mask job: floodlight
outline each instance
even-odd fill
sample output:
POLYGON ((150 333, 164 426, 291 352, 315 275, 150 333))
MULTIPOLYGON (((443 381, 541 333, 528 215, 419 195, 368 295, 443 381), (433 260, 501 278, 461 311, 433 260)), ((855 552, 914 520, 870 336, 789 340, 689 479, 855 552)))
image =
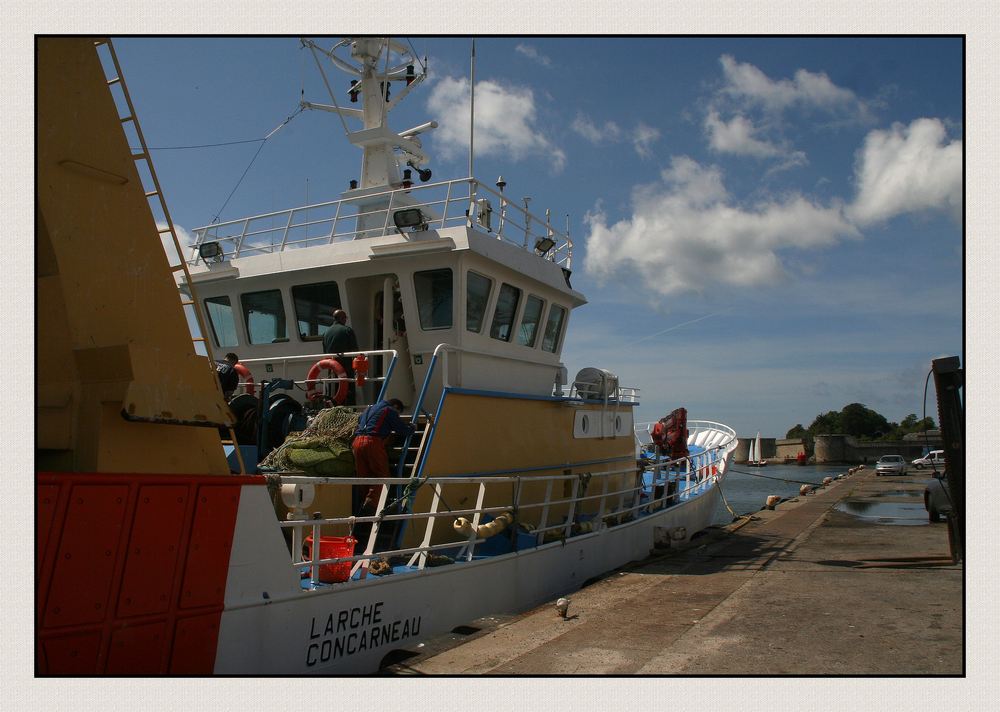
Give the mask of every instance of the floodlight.
POLYGON ((426 229, 426 220, 419 208, 410 208, 393 212, 393 220, 396 227, 400 232, 406 228, 426 229))
POLYGON ((198 245, 198 251, 200 258, 206 262, 212 260, 217 261, 221 261, 223 257, 223 251, 221 245, 217 242, 206 242, 198 245))
POLYGON ((550 237, 546 236, 538 239, 535 243, 534 248, 539 254, 543 256, 555 247, 556 241, 550 237))

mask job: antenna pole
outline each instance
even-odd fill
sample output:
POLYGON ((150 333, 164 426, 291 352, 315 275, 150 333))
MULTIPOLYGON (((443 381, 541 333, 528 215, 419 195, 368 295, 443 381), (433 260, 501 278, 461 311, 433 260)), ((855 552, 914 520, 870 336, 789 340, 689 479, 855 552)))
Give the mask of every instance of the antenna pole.
POLYGON ((471 179, 474 175, 473 168, 474 146, 474 104, 475 82, 475 37, 472 38, 471 61, 471 66, 470 73, 471 77, 470 84, 471 93, 470 100, 470 134, 469 157, 469 176, 471 179))

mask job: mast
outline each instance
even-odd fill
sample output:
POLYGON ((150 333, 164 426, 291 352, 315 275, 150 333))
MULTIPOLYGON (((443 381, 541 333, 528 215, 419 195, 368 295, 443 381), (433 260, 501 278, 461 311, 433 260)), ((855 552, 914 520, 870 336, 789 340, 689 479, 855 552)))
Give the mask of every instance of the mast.
POLYGON ((437 127, 436 122, 430 122, 396 133, 388 127, 388 114, 414 87, 426 78, 426 65, 418 61, 409 47, 388 37, 344 38, 329 50, 324 50, 311 40, 303 39, 302 44, 313 52, 333 105, 302 101, 303 108, 317 109, 339 114, 343 118, 360 121, 361 129, 352 131, 344 121, 344 129, 349 141, 362 149, 361 175, 357 190, 396 187, 401 183, 401 165, 416 169, 422 181, 430 179, 430 172, 420 168, 430 161, 416 135, 437 127), (341 71, 352 77, 347 94, 352 105, 360 102, 362 108, 344 107, 337 101, 338 93, 328 79, 318 55, 323 55, 341 71), (339 56, 337 52, 349 47, 349 59, 339 56), (404 83, 404 87, 393 95, 395 83, 404 83), (390 65, 394 55, 398 63, 390 65))
POLYGON ((471 57, 470 80, 470 132, 469 155, 469 169, 468 174, 470 178, 474 177, 474 120, 475 112, 474 108, 475 94, 475 40, 473 37, 472 42, 471 57))

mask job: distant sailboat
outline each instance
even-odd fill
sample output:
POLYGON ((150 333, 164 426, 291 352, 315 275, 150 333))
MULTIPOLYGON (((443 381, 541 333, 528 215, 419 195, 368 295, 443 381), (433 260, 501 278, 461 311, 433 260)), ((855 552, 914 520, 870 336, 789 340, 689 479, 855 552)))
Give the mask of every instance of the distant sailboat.
POLYGON ((767 465, 767 461, 762 457, 762 451, 760 433, 758 432, 754 441, 751 441, 749 457, 747 463, 749 466, 758 467, 763 467, 767 465))

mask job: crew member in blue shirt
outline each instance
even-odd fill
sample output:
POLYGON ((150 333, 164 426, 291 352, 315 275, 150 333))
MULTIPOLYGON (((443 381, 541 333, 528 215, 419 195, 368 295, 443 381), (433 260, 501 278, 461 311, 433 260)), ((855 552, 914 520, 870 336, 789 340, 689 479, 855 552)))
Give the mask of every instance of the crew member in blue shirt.
MULTIPOLYGON (((396 436, 404 437, 414 431, 413 426, 403 421, 400 415, 405 406, 398 398, 380 401, 369 406, 360 417, 352 444, 352 448, 358 477, 371 477, 386 478, 390 477, 388 457, 386 448, 396 436)), ((353 511, 359 516, 370 516, 376 513, 375 509, 381 492, 381 485, 359 485, 352 488, 353 511)), ((362 549, 367 543, 367 535, 371 525, 358 525, 358 546, 362 549)))

